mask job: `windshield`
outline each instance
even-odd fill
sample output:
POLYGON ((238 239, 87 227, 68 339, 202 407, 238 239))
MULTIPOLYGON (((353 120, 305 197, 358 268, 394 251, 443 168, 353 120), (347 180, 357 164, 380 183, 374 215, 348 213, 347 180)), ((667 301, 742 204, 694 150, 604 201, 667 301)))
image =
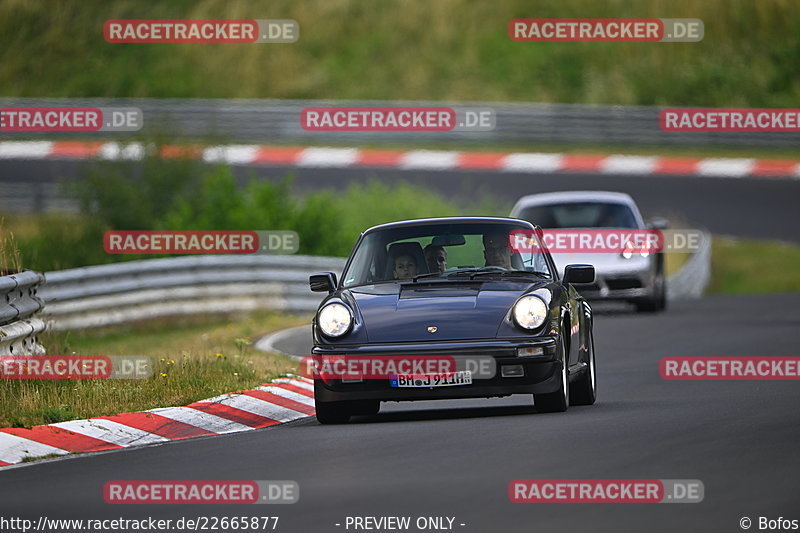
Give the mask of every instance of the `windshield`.
POLYGON ((635 216, 629 206, 617 203, 587 202, 577 202, 575 203, 568 203, 532 206, 522 209, 517 218, 528 221, 546 229, 577 228, 614 228, 635 229, 639 227, 635 216))
POLYGON ((509 233, 515 230, 526 229, 517 225, 482 223, 465 224, 438 224, 393 228, 372 232, 363 239, 355 251, 349 267, 343 274, 343 286, 348 287, 359 285, 402 280, 411 281, 427 278, 457 278, 461 276, 486 277, 507 275, 515 271, 515 276, 524 275, 552 277, 545 255, 536 251, 514 252, 509 245, 509 233))

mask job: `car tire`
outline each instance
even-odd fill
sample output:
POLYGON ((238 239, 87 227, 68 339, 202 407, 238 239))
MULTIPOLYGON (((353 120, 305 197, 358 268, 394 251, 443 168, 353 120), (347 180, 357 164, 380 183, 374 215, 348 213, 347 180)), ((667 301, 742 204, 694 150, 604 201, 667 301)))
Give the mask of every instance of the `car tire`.
POLYGON ((655 285, 655 293, 653 297, 646 299, 635 301, 636 308, 638 312, 659 312, 666 309, 666 282, 662 273, 657 277, 655 285))
POLYGON ((563 412, 567 410, 569 403, 569 384, 567 364, 567 357, 564 345, 563 336, 559 336, 557 344, 559 348, 562 367, 560 370, 560 382, 558 390, 550 393, 538 394, 534 394, 534 404, 537 411, 541 413, 563 412))
POLYGON ((588 365, 582 375, 569 386, 569 399, 570 405, 591 405, 595 403, 596 399, 596 377, 595 354, 592 331, 590 329, 589 334, 589 350, 588 365))
POLYGON ((315 407, 316 413, 316 417, 319 423, 324 425, 333 424, 341 424, 346 423, 350 420, 351 414, 346 402, 321 402, 317 401, 315 407))
POLYGON ((353 402, 349 410, 352 415, 368 416, 377 415, 380 410, 380 401, 376 400, 359 400, 353 402))

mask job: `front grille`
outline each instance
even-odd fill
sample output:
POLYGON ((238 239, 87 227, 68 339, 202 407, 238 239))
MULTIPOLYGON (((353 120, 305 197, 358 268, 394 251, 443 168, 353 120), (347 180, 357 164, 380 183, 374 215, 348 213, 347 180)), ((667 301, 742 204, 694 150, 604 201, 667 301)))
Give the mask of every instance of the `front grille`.
POLYGON ((620 290, 642 288, 642 282, 637 278, 618 278, 616 279, 607 279, 606 282, 607 285, 610 290, 620 290))

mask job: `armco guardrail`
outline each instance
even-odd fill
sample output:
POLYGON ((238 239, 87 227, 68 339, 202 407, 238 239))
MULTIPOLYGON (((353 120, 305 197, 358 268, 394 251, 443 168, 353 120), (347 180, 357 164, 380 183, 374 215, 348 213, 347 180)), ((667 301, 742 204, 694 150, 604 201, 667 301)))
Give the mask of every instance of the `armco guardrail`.
POLYGON ((31 271, 24 271, 20 273, 0 277, 0 355, 39 355, 44 353, 44 349, 39 342, 38 336, 45 328, 45 322, 35 316, 43 307, 43 302, 37 295, 37 287, 45 280, 41 273, 31 271))
MULTIPOLYGON (((315 144, 326 143, 434 142, 438 144, 493 143, 544 143, 617 144, 647 146, 682 145, 774 146, 791 147, 800 145, 800 133, 679 133, 662 131, 659 126, 660 107, 636 106, 521 103, 463 102, 437 102, 294 100, 154 99, 60 99, 0 98, 0 107, 22 106, 29 107, 135 107, 143 110, 144 122, 142 133, 189 139, 213 137, 229 141, 315 144), (372 107, 395 106, 445 106, 495 109, 496 129, 490 132, 414 132, 410 137, 408 132, 315 132, 303 130, 300 123, 300 114, 303 108, 324 106, 372 107)), ((47 138, 49 134, 4 132, 4 138, 47 138)), ((58 133, 58 137, 86 137, 87 133, 71 134, 58 133)))
MULTIPOLYGON (((249 311, 257 309, 270 309, 278 311, 313 312, 323 297, 310 291, 307 280, 310 274, 323 271, 332 271, 340 275, 346 259, 314 256, 253 256, 197 256, 134 261, 45 273, 46 282, 38 292, 46 304, 43 314, 53 329, 59 330, 87 328, 171 315, 249 311)), ((710 268, 710 237, 705 247, 691 257, 682 270, 668 280, 668 298, 675 299, 700 296, 708 281, 710 268)))
POLYGON ((712 237, 710 233, 704 232, 703 241, 699 249, 691 255, 678 272, 669 278, 667 284, 667 300, 698 298, 702 296, 710 280, 711 274, 712 237))
POLYGON ((45 273, 46 282, 39 293, 46 303, 44 314, 55 330, 76 329, 101 326, 169 315, 247 311, 258 309, 304 312, 315 310, 323 296, 311 292, 308 285, 308 275, 322 271, 342 272, 346 259, 308 256, 222 255, 218 256, 195 256, 134 261, 45 273))

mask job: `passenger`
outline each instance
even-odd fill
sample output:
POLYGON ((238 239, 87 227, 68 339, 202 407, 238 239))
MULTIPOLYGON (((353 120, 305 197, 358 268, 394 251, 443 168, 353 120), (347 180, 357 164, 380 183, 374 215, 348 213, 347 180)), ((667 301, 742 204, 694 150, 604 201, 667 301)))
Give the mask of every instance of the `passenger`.
POLYGON ((484 257, 486 261, 486 266, 496 266, 512 270, 511 259, 513 251, 510 246, 508 233, 501 232, 483 235, 484 257))
POLYGON ((418 274, 418 270, 415 258, 408 254, 401 254, 395 258, 393 274, 395 279, 407 279, 412 278, 418 274))
POLYGON ((424 249, 424 253, 429 272, 433 273, 435 272, 442 273, 446 270, 447 256, 447 251, 444 247, 439 245, 429 244, 424 249))

